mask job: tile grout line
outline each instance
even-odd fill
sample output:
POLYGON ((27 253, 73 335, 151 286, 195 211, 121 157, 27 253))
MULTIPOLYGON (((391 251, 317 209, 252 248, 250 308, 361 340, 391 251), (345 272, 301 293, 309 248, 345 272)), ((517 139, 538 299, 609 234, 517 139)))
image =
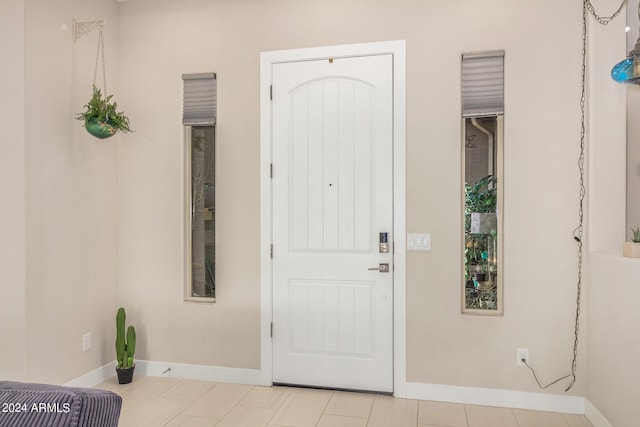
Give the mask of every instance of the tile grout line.
MULTIPOLYGON (((280 410, 285 404, 289 399, 293 399, 295 388, 293 387, 282 387, 289 389, 286 393, 285 397, 275 410, 274 414, 272 416, 269 420, 267 424, 268 425, 270 425, 270 423, 280 410)), ((280 427, 280 425, 278 424, 274 426, 280 427)))
POLYGON ((373 409, 374 406, 378 396, 380 395, 376 394, 373 399, 371 406, 370 410, 369 408, 369 413, 367 417, 366 427, 367 426, 369 425, 369 423, 373 409))
POLYGON ((220 421, 217 424, 221 422, 225 419, 225 417, 229 415, 242 399, 247 396, 249 392, 255 388, 256 387, 252 385, 247 391, 247 392, 242 395, 230 408, 229 410, 224 413, 224 415, 220 417, 220 421))
POLYGON ((520 425, 520 424, 517 417, 515 411, 514 413, 513 408, 509 408, 511 413, 513 416, 516 423, 516 426, 519 427, 520 425))
POLYGON ((469 420, 467 412, 467 405, 465 404, 463 404, 463 410, 465 417, 466 427, 469 427, 469 420))
POLYGON ((317 427, 329 404, 332 398, 334 397, 335 393, 334 391, 331 391, 330 396, 323 408, 319 418, 318 419, 314 425, 316 427, 317 427))
MULTIPOLYGON (((286 393, 285 397, 279 404, 276 408, 271 408, 269 409, 274 409, 274 412, 265 425, 266 426, 270 425, 273 419, 292 394, 290 390, 286 393)), ((272 388, 276 386, 271 386, 272 388)))

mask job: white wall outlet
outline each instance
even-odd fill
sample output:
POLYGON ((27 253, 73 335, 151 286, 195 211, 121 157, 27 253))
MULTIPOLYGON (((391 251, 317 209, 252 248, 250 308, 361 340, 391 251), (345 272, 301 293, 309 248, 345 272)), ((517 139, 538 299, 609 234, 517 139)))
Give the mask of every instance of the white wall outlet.
POLYGON ((91 333, 84 333, 82 337, 82 351, 85 352, 90 350, 91 348, 91 333))
POLYGON ((529 362, 529 349, 525 348, 517 348, 517 366, 526 366, 524 362, 523 363, 523 358, 528 364, 529 362))

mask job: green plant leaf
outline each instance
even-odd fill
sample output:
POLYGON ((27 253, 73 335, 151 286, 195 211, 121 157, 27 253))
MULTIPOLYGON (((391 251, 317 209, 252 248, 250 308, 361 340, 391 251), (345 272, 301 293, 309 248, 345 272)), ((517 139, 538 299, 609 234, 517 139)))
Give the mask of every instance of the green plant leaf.
POLYGON ((76 114, 75 119, 87 122, 92 119, 102 122, 108 123, 114 128, 119 131, 126 132, 131 132, 129 120, 127 116, 122 112, 117 112, 117 102, 111 102, 113 95, 103 96, 100 89, 94 85, 92 96, 88 103, 84 107, 86 111, 76 114))

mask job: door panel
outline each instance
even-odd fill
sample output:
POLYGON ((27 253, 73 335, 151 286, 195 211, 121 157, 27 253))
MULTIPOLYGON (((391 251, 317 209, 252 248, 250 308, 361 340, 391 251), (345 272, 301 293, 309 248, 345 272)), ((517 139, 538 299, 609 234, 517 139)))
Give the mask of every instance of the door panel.
POLYGON ((273 262, 274 382, 353 389, 393 391, 393 355, 392 317, 393 273, 368 270, 382 263, 393 264, 392 253, 378 253, 378 233, 388 233, 391 242, 393 218, 392 167, 392 60, 390 55, 274 64, 273 69, 273 229, 274 255, 273 262))
POLYGON ((373 97, 372 88, 352 81, 339 81, 332 79, 312 82, 296 89, 291 95, 292 107, 292 136, 289 148, 291 181, 290 186, 290 243, 294 251, 330 250, 344 252, 371 251, 371 210, 369 197, 371 192, 371 148, 372 143, 369 114, 373 97))
POLYGON ((372 357, 372 345, 374 341, 374 332, 373 289, 376 282, 353 282, 293 280, 289 284, 290 301, 289 314, 292 324, 291 339, 291 351, 296 354, 303 354, 321 356, 350 355, 356 357, 372 357))

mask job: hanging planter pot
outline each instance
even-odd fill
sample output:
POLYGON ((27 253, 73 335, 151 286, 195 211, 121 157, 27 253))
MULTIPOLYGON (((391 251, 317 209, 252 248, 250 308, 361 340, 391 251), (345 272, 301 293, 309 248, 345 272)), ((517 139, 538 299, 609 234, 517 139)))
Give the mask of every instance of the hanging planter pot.
POLYGON ((104 98, 100 90, 94 84, 92 97, 85 107, 85 112, 76 114, 76 119, 84 121, 84 126, 89 133, 95 137, 102 139, 110 137, 114 135, 119 131, 124 132, 131 132, 128 117, 122 112, 117 112, 117 103, 111 102, 112 94, 104 98))
POLYGON ((95 137, 102 139, 108 138, 116 134, 117 130, 110 121, 102 122, 95 118, 92 118, 85 122, 85 127, 88 133, 95 137))

